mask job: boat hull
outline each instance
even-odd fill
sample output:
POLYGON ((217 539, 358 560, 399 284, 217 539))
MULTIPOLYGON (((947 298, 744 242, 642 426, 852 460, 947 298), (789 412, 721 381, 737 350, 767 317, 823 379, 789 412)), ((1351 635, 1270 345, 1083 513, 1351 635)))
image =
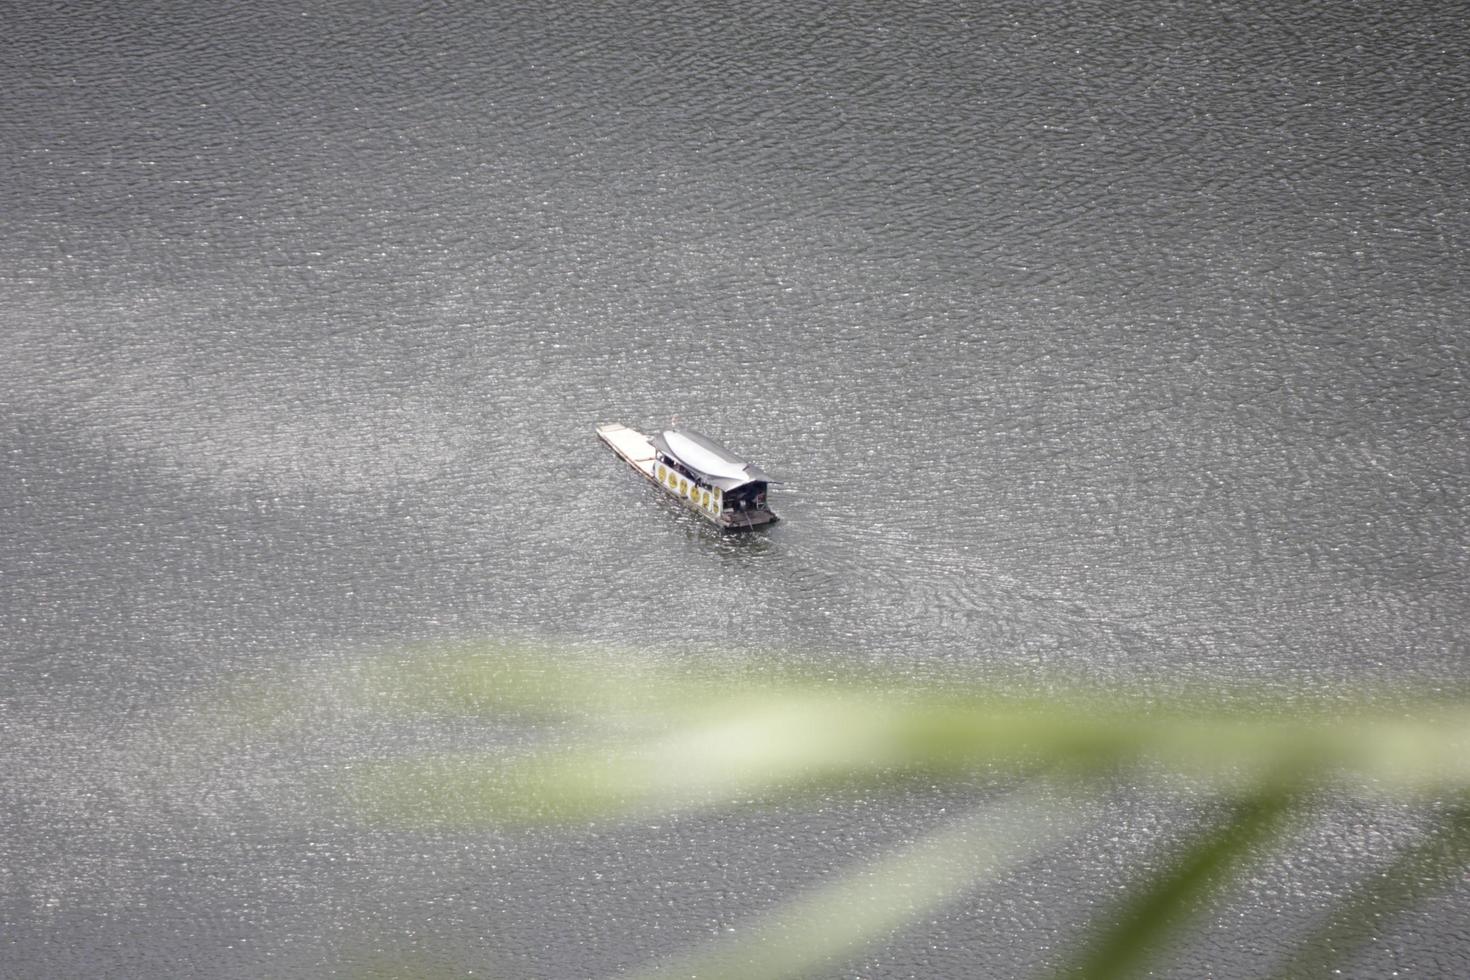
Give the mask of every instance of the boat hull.
POLYGON ((654 445, 647 435, 617 423, 606 423, 596 427, 597 436, 634 470, 682 505, 722 530, 733 531, 749 530, 777 522, 777 516, 768 509, 741 511, 717 510, 714 505, 719 499, 677 478, 667 479, 657 460, 654 445))

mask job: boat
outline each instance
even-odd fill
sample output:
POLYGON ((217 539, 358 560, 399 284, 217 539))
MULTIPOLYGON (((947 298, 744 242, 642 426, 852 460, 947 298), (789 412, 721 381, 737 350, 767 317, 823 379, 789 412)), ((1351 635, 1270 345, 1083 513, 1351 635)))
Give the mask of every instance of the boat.
POLYGON ((616 422, 597 425, 597 436, 634 469, 689 509, 724 530, 745 530, 767 525, 779 520, 766 504, 769 487, 773 481, 762 469, 742 459, 711 438, 687 428, 676 426, 650 436, 616 422))

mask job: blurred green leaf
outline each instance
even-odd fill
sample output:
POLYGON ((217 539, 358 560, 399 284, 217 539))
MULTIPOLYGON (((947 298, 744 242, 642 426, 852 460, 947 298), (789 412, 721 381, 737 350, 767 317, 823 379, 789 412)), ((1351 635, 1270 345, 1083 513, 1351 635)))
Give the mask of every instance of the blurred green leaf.
POLYGON ((969 891, 984 886, 1070 834, 1081 824, 1079 804, 1045 781, 1035 781, 991 806, 980 808, 879 859, 843 873, 837 879, 737 927, 736 934, 690 954, 666 960, 638 976, 643 980, 676 980, 680 978, 782 978, 803 976, 815 968, 835 965, 862 946, 885 938, 896 930, 969 891))
POLYGON ((1070 963, 1057 974, 1069 980, 1113 980, 1142 975, 1145 967, 1191 919, 1198 915, 1210 894, 1231 883, 1240 867, 1280 834, 1298 802, 1289 781, 1274 780, 1256 793, 1234 803, 1226 820, 1201 832, 1163 860, 1159 871, 1132 884, 1119 904, 1098 914, 1099 926, 1091 936, 1080 941, 1070 963))
MULTIPOLYGON (((417 654, 373 664, 358 675, 358 701, 377 716, 542 728, 543 737, 455 755, 403 756, 354 767, 349 785, 361 813, 407 826, 515 824, 607 820, 853 790, 881 792, 915 784, 996 788, 1030 780, 1038 786, 861 867, 746 924, 737 936, 655 967, 649 976, 795 976, 828 965, 1012 866, 1070 830, 1066 810, 1118 784, 1218 800, 1230 816, 1152 863, 1158 870, 1133 882, 1119 903, 1102 911, 1064 958, 1064 977, 1135 977, 1172 944, 1213 895, 1229 885, 1247 861, 1277 841, 1292 816, 1323 800, 1363 795, 1429 805, 1470 793, 1470 703, 1410 697, 1283 703, 1237 691, 1146 699, 1074 689, 1040 691, 952 679, 930 684, 868 668, 837 679, 761 663, 732 669, 653 662, 620 652, 551 654, 532 648, 480 645, 417 654)), ((1287 963, 1281 976, 1313 975, 1352 951, 1380 915, 1409 903, 1470 859, 1470 820, 1457 808, 1438 834, 1363 886, 1287 963)))
POLYGON ((1364 879, 1326 916, 1323 925, 1298 941, 1296 949, 1272 975, 1279 980, 1335 975, 1336 968, 1375 936, 1379 936, 1390 919, 1463 875, 1463 869, 1470 864, 1470 804, 1460 802, 1438 817, 1429 832, 1420 840, 1402 849, 1389 865, 1364 879))
POLYGON ((398 710, 572 719, 556 744, 518 757, 501 750, 452 758, 398 760, 360 770, 358 800, 397 819, 454 822, 573 820, 724 804, 774 794, 890 784, 910 778, 966 779, 985 774, 1014 775, 1043 769, 1099 777, 1125 767, 1163 779, 1184 779, 1212 791, 1246 791, 1290 761, 1305 782, 1350 792, 1413 798, 1470 788, 1470 711, 1461 706, 1427 706, 1412 717, 1380 711, 1267 713, 1226 710, 1184 701, 1162 705, 1064 694, 1042 699, 980 688, 926 687, 902 682, 832 683, 797 675, 751 677, 685 668, 663 672, 640 665, 616 671, 531 656, 480 653, 379 666, 364 677, 364 694, 398 710))

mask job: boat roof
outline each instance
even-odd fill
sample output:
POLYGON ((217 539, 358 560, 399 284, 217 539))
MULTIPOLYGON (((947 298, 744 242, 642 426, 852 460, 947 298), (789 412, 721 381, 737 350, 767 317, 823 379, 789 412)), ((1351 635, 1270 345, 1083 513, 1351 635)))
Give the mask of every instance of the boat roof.
POLYGON ((677 428, 663 431, 654 435, 651 440, 655 447, 705 478, 714 486, 726 491, 751 482, 770 482, 770 477, 759 467, 745 461, 711 438, 689 429, 677 428))

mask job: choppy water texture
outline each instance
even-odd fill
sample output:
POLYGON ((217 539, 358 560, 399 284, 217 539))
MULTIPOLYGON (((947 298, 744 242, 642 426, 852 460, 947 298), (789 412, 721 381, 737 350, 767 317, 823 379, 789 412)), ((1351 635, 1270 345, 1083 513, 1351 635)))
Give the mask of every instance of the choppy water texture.
MULTIPOLYGON (((338 670, 411 643, 488 635, 735 659, 773 650, 801 660, 882 661, 914 673, 991 667, 1044 684, 1061 675, 1137 685, 1253 681, 1285 694, 1371 680, 1457 686, 1466 682, 1470 376, 1469 43, 1462 9, 1431 4, 476 3, 151 4, 18 7, 0 37, 0 221, 0 801, 0 972, 16 976, 306 976, 370 966, 597 977, 723 933, 752 912, 924 823, 935 801, 696 819, 562 834, 437 836, 343 823, 291 796, 299 771, 379 749, 372 725, 325 725, 284 744, 221 744, 209 722, 239 678, 294 676, 329 702, 338 670), (765 535, 723 541, 660 500, 592 437, 597 420, 655 428, 677 413, 789 481, 772 499, 784 522, 765 535)), ((864 977, 1014 975, 1037 966, 1172 818, 1140 805, 1003 893, 948 911, 831 973, 864 977)), ((1347 811, 1287 865, 1261 871, 1181 966, 1183 976, 1249 976, 1328 893, 1387 846, 1347 811)), ((1464 887, 1399 924, 1355 965, 1356 976, 1470 973, 1464 887)), ((455 733, 426 728, 419 748, 452 748, 455 733)))

